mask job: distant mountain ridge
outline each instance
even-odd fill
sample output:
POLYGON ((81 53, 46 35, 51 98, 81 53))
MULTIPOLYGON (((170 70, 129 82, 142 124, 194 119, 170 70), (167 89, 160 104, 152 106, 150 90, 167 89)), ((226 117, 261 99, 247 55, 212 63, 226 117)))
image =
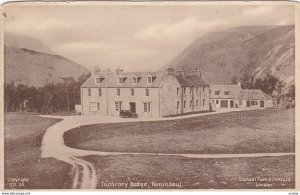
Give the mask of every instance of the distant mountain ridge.
POLYGON ((88 73, 90 71, 83 66, 69 60, 61 56, 43 53, 27 49, 10 47, 5 46, 4 50, 5 80, 8 83, 13 82, 16 84, 25 84, 29 86, 35 86, 37 87, 42 86, 48 83, 57 83, 62 81, 61 78, 68 77, 73 77, 75 80, 79 77, 84 73, 88 73))
POLYGON ((23 36, 9 33, 5 33, 4 36, 5 42, 5 46, 17 48, 25 48, 31 50, 37 51, 39 52, 51 54, 56 54, 50 48, 40 41, 36 39, 28 37, 29 36, 23 36))
POLYGON ((188 72, 194 71, 195 67, 199 67, 203 71, 203 76, 208 83, 213 84, 229 84, 234 76, 241 76, 244 74, 251 74, 256 78, 267 72, 270 72, 281 80, 289 84, 294 83, 295 75, 294 71, 295 63, 295 32, 293 24, 286 26, 249 26, 237 27, 217 32, 210 32, 195 40, 166 65, 173 65, 175 69, 179 69, 181 67, 188 72))
POLYGON ((30 37, 17 35, 13 34, 5 33, 4 40, 4 60, 5 82, 9 83, 13 81, 16 85, 19 84, 25 84, 29 86, 33 86, 37 87, 42 86, 49 83, 54 83, 63 82, 62 78, 72 77, 76 80, 79 77, 84 73, 88 73, 90 71, 83 66, 72 61, 62 56, 58 55, 47 46, 39 40, 30 37))

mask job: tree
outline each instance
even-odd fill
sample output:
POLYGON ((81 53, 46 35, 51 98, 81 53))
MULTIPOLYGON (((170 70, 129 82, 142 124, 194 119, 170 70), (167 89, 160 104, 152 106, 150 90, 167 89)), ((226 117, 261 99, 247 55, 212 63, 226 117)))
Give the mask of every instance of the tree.
POLYGON ((268 73, 262 77, 257 78, 254 83, 254 87, 260 89, 269 95, 272 95, 275 90, 277 89, 281 89, 281 87, 282 83, 279 83, 279 79, 278 79, 274 76, 269 73, 268 73), (280 86, 277 86, 278 85, 280 86))
POLYGON ((64 83, 51 84, 47 84, 43 86, 38 88, 33 86, 29 87, 27 85, 19 84, 16 87, 13 82, 9 83, 5 83, 4 88, 4 112, 24 111, 24 101, 27 101, 27 106, 26 111, 43 113, 48 114, 55 112, 62 112, 71 111, 75 110, 75 104, 80 102, 80 88, 83 83, 89 78, 91 74, 87 73, 80 76, 76 82, 72 77, 63 78, 64 83))
POLYGON ((295 85, 290 85, 288 89, 287 96, 288 97, 293 99, 294 101, 295 97, 295 85))
POLYGON ((238 82, 238 78, 235 74, 234 76, 232 76, 231 80, 231 84, 237 84, 238 82))
POLYGON ((241 83, 243 88, 250 89, 254 88, 253 84, 254 78, 254 76, 248 73, 244 73, 241 79, 241 83))

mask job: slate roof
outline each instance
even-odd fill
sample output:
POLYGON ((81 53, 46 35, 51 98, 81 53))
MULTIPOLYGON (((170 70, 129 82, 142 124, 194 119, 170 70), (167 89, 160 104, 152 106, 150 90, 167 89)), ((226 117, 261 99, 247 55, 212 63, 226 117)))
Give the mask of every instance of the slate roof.
POLYGON ((208 86, 208 85, 203 79, 196 75, 184 75, 186 76, 180 75, 175 75, 176 78, 180 85, 184 87, 191 87, 204 86, 208 86))
POLYGON ((272 97, 271 97, 264 92, 258 89, 242 89, 237 97, 238 100, 272 100, 272 97))
POLYGON ((210 85, 210 89, 211 93, 210 94, 210 98, 217 99, 236 99, 239 94, 240 90, 241 92, 241 87, 237 85, 210 85), (220 93, 216 95, 215 91, 219 92, 220 93), (225 91, 228 92, 228 95, 225 95, 225 91))
POLYGON ((165 72, 123 72, 117 75, 114 71, 109 73, 102 73, 95 75, 93 75, 80 87, 85 88, 95 88, 99 87, 118 88, 125 88, 129 87, 142 88, 155 88, 159 87, 163 79, 166 74, 165 72), (147 79, 149 75, 153 77, 153 82, 151 83, 147 83, 147 79), (138 81, 136 84, 132 83, 132 78, 134 77, 136 76, 138 81), (101 83, 96 83, 95 81, 96 77, 101 78, 103 78, 102 79, 101 83), (118 79, 120 76, 123 77, 124 82, 119 84, 118 79))
MULTIPOLYGON (((92 76, 80 87, 85 88, 102 88, 100 87, 107 88, 105 87, 112 88, 156 88, 160 87, 161 84, 167 73, 162 71, 163 72, 123 72, 119 74, 114 73, 116 72, 111 72, 107 73, 103 72, 92 76), (151 83, 147 83, 147 80, 148 76, 152 76, 153 80, 153 82, 151 83), (118 79, 120 76, 123 77, 124 81, 122 84, 118 83, 118 79), (137 84, 132 83, 132 78, 134 77, 136 76, 138 81, 137 84), (101 78, 101 83, 96 83, 95 80, 97 78, 101 78)), ((203 79, 196 75, 174 75, 177 80, 181 86, 185 87, 204 86, 208 86, 208 85, 203 79)))

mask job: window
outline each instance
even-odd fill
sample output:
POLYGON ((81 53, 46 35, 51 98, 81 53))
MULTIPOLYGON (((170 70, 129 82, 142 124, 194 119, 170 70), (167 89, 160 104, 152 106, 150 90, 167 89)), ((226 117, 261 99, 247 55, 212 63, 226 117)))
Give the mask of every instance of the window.
POLYGON ((192 92, 193 88, 191 86, 190 88, 190 94, 192 94, 192 92))
POLYGON ((101 83, 101 78, 96 78, 96 83, 99 84, 101 83))
POLYGON ((215 95, 219 95, 220 93, 220 91, 215 91, 215 95))
POLYGON ((103 96, 102 95, 102 89, 100 88, 99 87, 98 92, 99 97, 103 96))
POLYGON ((132 83, 135 84, 137 84, 137 76, 134 76, 132 79, 132 83))
POLYGON ((193 101, 191 99, 190 102, 190 108, 192 108, 193 101))
POLYGON ((183 87, 184 94, 186 94, 186 87, 183 87))
POLYGON ((90 105, 90 111, 93 112, 100 110, 100 103, 96 102, 90 102, 89 107, 90 105))
POLYGON ((131 89, 131 96, 134 96, 134 89, 131 89))
POLYGON ((203 94, 205 90, 205 87, 203 87, 203 94))
POLYGON ((239 100, 239 105, 242 105, 242 100, 239 100))
POLYGON ((95 79, 95 83, 98 84, 99 84, 106 78, 100 77, 96 77, 95 79))
POLYGON ((198 94, 198 87, 196 87, 196 94, 198 94))
POLYGON ((196 101, 196 107, 198 107, 198 98, 196 101))
POLYGON ((219 104, 219 100, 216 100, 216 104, 219 104))
POLYGON ((229 91, 224 91, 224 95, 229 95, 229 91))
POLYGON ((251 101, 251 105, 258 105, 258 102, 256 101, 251 101))
POLYGON ((179 93, 179 88, 177 88, 177 96, 179 93))
POLYGON ((123 77, 121 75, 118 79, 118 83, 121 84, 124 82, 123 77))
POLYGON ((88 88, 88 96, 91 96, 91 88, 88 88))
POLYGON ((151 110, 151 102, 144 102, 144 112, 150 112, 151 110))
POLYGON ((122 102, 121 101, 117 101, 116 103, 115 101, 115 110, 117 111, 121 111, 122 107, 122 102))
POLYGON ((150 84, 152 83, 152 76, 148 76, 147 79, 147 83, 150 84))
POLYGON ((149 96, 149 89, 145 89, 146 95, 147 96, 149 96))
POLYGON ((203 99, 203 106, 205 106, 205 99, 203 99))
POLYGON ((184 101, 184 109, 186 106, 186 101, 184 101))
POLYGON ((177 101, 177 109, 179 109, 180 103, 181 102, 177 101))
POLYGON ((120 89, 117 89, 117 96, 120 96, 120 89))
POLYGON ((213 103, 215 103, 215 100, 212 100, 213 103))
POLYGON ((119 109, 118 102, 115 102, 115 110, 118 111, 119 109))

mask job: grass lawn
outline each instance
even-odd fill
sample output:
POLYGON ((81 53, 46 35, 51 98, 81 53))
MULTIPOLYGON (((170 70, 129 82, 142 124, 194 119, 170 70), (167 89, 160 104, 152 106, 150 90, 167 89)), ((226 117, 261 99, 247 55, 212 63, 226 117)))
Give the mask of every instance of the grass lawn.
POLYGON ((5 138, 4 142, 5 146, 4 152, 5 170, 5 189, 53 189, 70 188, 71 183, 70 166, 67 164, 52 158, 41 159, 41 152, 40 148, 42 135, 48 127, 59 121, 58 119, 43 118, 31 113, 5 113, 5 138), (14 179, 25 179, 25 183, 19 182, 11 182, 14 179))
POLYGON ((66 145, 75 148, 104 151, 129 152, 191 153, 253 153, 276 152, 295 152, 295 134, 294 109, 277 111, 271 110, 256 110, 226 113, 169 121, 143 122, 106 124, 102 124, 83 126, 66 132, 64 136, 66 145))
POLYGON ((212 159, 193 159, 175 156, 121 155, 111 156, 88 156, 83 158, 95 165, 97 171, 98 181, 97 188, 125 188, 125 186, 106 187, 110 183, 127 183, 129 188, 142 188, 141 186, 137 186, 137 183, 147 183, 143 188, 169 188, 168 186, 158 186, 159 183, 181 183, 181 187, 170 187, 173 189, 181 188, 188 189, 207 189, 211 188, 218 189, 283 189, 291 189, 295 187, 295 178, 294 174, 295 168, 294 164, 295 160, 294 156, 276 157, 244 158, 212 159), (263 178, 269 178, 272 180, 267 182, 255 181, 248 181, 244 179, 248 178, 252 179, 257 177, 263 178), (130 186, 130 183, 136 183, 135 185, 130 186), (154 186, 151 182, 155 182, 154 186))

